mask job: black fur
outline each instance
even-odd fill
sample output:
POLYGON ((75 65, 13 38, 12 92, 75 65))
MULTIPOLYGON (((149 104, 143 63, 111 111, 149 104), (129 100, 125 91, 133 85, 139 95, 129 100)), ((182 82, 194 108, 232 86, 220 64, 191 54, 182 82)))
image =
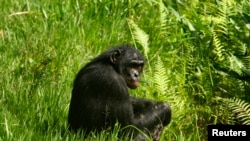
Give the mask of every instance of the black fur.
MULTIPOLYGON (((120 45, 122 46, 115 47, 101 54, 83 67, 76 76, 74 81, 68 117, 69 129, 74 131, 83 130, 88 134, 91 131, 100 131, 104 129, 112 128, 117 121, 121 124, 121 128, 127 125, 133 125, 145 132, 147 134, 153 136, 157 126, 166 126, 171 121, 171 111, 170 107, 167 103, 157 102, 140 98, 131 97, 128 92, 127 84, 124 78, 126 71, 130 67, 130 62, 137 61, 144 61, 142 54, 134 48, 128 45, 120 45)), ((134 137, 137 138, 138 134, 134 132, 134 137)), ((135 69, 139 66, 133 65, 135 69)), ((154 137, 159 139, 159 134, 158 137, 154 137)))

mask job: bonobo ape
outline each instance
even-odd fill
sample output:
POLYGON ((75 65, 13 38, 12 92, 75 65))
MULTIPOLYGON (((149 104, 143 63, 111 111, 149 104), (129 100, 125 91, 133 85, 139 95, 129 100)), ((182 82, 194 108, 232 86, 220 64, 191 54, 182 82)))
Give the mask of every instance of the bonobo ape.
MULTIPOLYGON (((171 118, 171 108, 167 103, 154 101, 141 98, 136 98, 129 95, 127 87, 134 89, 139 86, 140 74, 142 72, 144 64, 144 58, 140 52, 134 48, 128 45, 123 45, 112 48, 95 58, 84 66, 78 73, 74 81, 69 111, 68 119, 69 129, 72 131, 84 131, 87 135, 91 131, 99 131, 112 128, 117 121, 123 127, 131 124, 153 138, 154 140, 158 140, 163 126, 169 125, 171 118)), ((133 129, 128 128, 127 131, 132 132, 134 140, 144 140, 142 134, 133 129)))

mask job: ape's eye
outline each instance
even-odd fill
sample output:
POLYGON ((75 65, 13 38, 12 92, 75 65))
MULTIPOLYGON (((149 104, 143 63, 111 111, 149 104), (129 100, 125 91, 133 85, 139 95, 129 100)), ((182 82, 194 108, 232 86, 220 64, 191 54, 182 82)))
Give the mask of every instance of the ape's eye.
POLYGON ((142 70, 142 66, 138 66, 137 69, 140 73, 142 70))

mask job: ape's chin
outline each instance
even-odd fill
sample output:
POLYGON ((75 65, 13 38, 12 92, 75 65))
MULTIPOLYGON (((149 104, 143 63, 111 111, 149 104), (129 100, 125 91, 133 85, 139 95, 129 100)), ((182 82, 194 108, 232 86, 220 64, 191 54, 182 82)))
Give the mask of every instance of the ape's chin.
POLYGON ((133 82, 127 82, 127 86, 131 89, 137 89, 135 88, 139 87, 140 83, 137 81, 133 82))

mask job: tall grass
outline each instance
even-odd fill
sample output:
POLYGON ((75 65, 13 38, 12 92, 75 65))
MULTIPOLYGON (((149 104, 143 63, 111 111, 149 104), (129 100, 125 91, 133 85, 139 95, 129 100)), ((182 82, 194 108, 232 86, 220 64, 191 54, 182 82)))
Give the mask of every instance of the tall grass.
MULTIPOLYGON (((13 0, 9 1, 1 1, 0 28, 0 61, 1 65, 0 70, 0 88, 1 92, 0 97, 0 140, 82 140, 81 135, 72 135, 67 130, 67 116, 73 80, 77 71, 89 60, 110 46, 122 43, 131 43, 126 17, 130 14, 126 2, 115 1, 114 3, 107 1, 99 2, 71 0, 67 1, 51 1, 47 0, 39 1, 28 1, 24 0, 18 1, 13 0)), ((97 136, 90 137, 89 140, 117 140, 115 133, 111 134, 105 132, 97 136)))

